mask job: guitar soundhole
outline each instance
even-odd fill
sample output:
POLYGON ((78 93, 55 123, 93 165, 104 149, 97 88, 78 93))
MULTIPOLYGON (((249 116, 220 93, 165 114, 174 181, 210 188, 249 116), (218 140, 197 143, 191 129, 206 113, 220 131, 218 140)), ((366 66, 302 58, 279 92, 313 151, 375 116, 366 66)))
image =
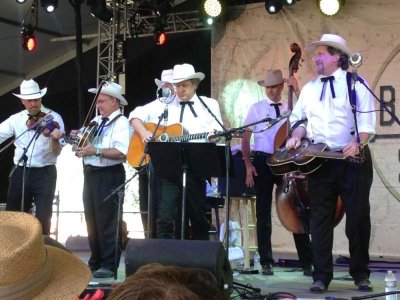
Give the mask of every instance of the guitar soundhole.
POLYGON ((161 134, 158 138, 158 141, 161 142, 167 142, 169 139, 169 135, 165 133, 161 134))

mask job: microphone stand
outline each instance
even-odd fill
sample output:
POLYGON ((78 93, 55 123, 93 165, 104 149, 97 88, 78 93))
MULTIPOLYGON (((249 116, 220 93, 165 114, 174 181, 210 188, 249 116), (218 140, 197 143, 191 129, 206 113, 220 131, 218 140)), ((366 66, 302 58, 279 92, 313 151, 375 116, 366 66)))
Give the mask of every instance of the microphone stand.
POLYGON ((400 125, 400 121, 397 117, 387 106, 385 102, 378 98, 365 82, 362 78, 358 76, 357 72, 353 72, 352 75, 352 80, 354 80, 354 82, 358 81, 365 86, 365 87, 370 93, 380 104, 383 109, 387 112, 388 112, 391 117, 395 120, 398 125, 400 125))
MULTIPOLYGON (((37 127, 34 134, 26 147, 23 148, 24 150, 21 156, 10 172, 9 177, 10 178, 12 177, 16 169, 22 161, 23 163, 22 183, 21 200, 21 212, 24 212, 25 206, 24 208, 25 200, 24 202, 25 192, 26 171, 27 165, 27 160, 28 158, 26 154, 33 141, 36 141, 37 139, 40 135, 44 128, 45 127, 37 127)), ((22 134, 12 141, 13 142, 18 138, 20 137, 30 129, 25 130, 22 134)), ((3 148, 2 151, 7 147, 10 145, 10 144, 3 148)))
POLYGON ((270 118, 264 118, 264 119, 239 127, 230 129, 223 132, 211 135, 207 138, 211 139, 221 137, 225 137, 226 139, 225 155, 226 161, 226 180, 225 203, 225 235, 223 240, 227 253, 227 258, 229 261, 229 228, 230 206, 230 197, 229 193, 230 187, 229 189, 230 183, 229 184, 230 172, 230 143, 233 133, 238 132, 243 133, 244 129, 250 126, 261 123, 266 122, 270 122, 273 120, 270 118))

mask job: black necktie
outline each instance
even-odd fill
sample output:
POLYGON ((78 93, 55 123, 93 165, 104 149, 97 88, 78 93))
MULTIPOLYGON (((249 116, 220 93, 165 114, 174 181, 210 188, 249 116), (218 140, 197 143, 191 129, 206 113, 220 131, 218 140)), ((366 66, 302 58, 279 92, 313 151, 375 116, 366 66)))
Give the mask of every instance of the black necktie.
POLYGON ((332 98, 335 98, 335 93, 333 84, 333 80, 336 78, 333 76, 326 76, 328 77, 323 77, 321 78, 321 82, 323 82, 323 85, 321 93, 320 100, 322 100, 326 84, 327 81, 329 81, 330 85, 330 87, 332 98))
POLYGON ((95 136, 100 136, 104 127, 105 127, 105 125, 109 119, 107 117, 103 117, 101 122, 94 135, 95 136))
POLYGON ((197 115, 193 107, 193 103, 195 102, 191 101, 182 101, 180 102, 181 108, 180 117, 180 121, 181 123, 183 119, 183 115, 186 105, 189 105, 189 107, 194 117, 197 117, 197 115))
POLYGON ((279 117, 280 115, 280 110, 279 106, 283 105, 280 103, 271 103, 270 106, 274 106, 276 113, 276 117, 279 117))

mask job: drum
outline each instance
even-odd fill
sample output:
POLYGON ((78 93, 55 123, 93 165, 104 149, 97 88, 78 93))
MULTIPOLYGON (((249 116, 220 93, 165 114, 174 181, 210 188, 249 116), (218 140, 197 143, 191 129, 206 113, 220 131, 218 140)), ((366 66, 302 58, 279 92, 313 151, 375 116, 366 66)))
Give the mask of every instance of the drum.
MULTIPOLYGON (((309 233, 310 203, 308 192, 307 179, 306 175, 299 172, 292 172, 284 175, 283 178, 282 183, 276 190, 276 209, 279 220, 286 229, 294 233, 302 234, 303 233, 309 233)), ((335 215, 335 226, 339 224, 344 214, 343 204, 341 198, 338 197, 335 215)))

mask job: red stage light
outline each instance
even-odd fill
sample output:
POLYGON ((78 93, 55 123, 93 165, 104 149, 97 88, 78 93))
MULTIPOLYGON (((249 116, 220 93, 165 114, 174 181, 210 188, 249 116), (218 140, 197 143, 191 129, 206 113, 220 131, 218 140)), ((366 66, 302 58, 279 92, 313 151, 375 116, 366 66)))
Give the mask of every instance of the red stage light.
POLYGON ((165 44, 167 40, 167 35, 166 33, 162 31, 158 31, 155 36, 156 44, 161 46, 165 44))
POLYGON ((33 35, 29 35, 23 36, 23 49, 28 50, 26 51, 33 52, 36 48, 37 44, 35 35, 31 34, 33 35))

